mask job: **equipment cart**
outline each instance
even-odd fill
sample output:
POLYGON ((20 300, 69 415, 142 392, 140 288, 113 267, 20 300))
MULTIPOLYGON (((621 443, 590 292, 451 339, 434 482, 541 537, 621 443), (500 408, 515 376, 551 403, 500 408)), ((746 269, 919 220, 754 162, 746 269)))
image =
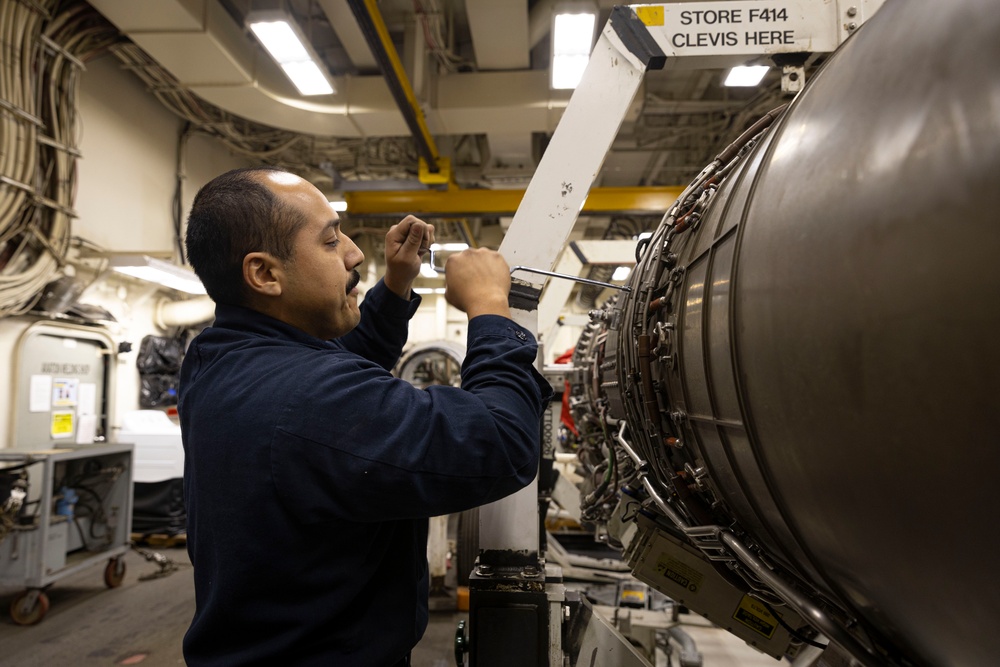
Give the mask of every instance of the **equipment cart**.
POLYGON ((15 623, 26 625, 38 623, 50 607, 45 590, 59 580, 105 560, 104 582, 110 589, 119 586, 124 579, 125 567, 123 556, 130 548, 133 444, 89 444, 41 450, 0 450, 0 485, 12 490, 6 501, 0 498, 3 522, 0 526, 0 586, 26 586, 25 591, 14 598, 9 612, 15 623))

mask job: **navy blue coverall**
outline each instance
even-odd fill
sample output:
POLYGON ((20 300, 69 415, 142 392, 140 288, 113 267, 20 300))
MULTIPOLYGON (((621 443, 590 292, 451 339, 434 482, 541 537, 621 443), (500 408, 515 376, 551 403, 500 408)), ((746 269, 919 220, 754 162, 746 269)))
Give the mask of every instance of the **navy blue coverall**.
POLYGON ((427 517, 460 511, 505 497, 530 482, 536 473, 539 454, 539 420, 550 387, 532 366, 537 349, 532 335, 506 318, 487 314, 470 320, 461 389, 442 385, 419 390, 390 374, 406 340, 408 322, 420 300, 403 300, 379 283, 362 300, 360 326, 342 338, 324 342, 278 320, 245 308, 218 304, 215 323, 192 342, 182 366, 179 411, 186 457, 184 491, 188 520, 188 547, 194 567, 197 612, 183 642, 188 665, 283 665, 349 667, 387 667, 401 663, 423 634, 427 623, 428 578, 426 557, 427 517))

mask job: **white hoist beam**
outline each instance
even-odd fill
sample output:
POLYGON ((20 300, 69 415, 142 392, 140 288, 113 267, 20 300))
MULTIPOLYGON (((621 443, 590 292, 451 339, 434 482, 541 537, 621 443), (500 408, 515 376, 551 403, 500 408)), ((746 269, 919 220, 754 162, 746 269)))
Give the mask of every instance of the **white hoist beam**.
MULTIPOLYGON (((500 247, 500 251, 509 265, 551 269, 566 242, 595 179, 640 86, 646 69, 663 67, 666 57, 630 7, 616 7, 599 38, 586 69, 542 158, 500 247)), ((538 515, 537 480, 512 496, 483 507, 480 512, 480 550, 487 561, 491 552, 515 552, 538 556, 538 522, 526 519, 538 515)), ((514 320, 534 332, 538 332, 538 311, 514 310, 514 320)), ((540 289, 542 282, 535 274, 517 274, 514 278, 523 279, 540 289)))

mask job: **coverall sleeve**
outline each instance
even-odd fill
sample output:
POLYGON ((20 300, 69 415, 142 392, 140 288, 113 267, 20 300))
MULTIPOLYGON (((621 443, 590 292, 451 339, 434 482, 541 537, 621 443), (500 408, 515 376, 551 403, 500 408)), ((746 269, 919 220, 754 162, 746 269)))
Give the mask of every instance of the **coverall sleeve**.
POLYGON ((541 411, 552 394, 548 383, 533 367, 537 347, 531 334, 506 318, 488 315, 475 318, 469 324, 469 344, 462 374, 463 387, 434 386, 422 391, 358 357, 339 358, 325 373, 310 372, 311 384, 288 403, 271 445, 272 474, 280 496, 286 499, 288 508, 307 523, 337 520, 370 521, 425 517, 460 511, 499 499, 527 485, 536 475, 539 460, 541 411))
POLYGON ((390 371, 398 361, 407 340, 409 321, 422 301, 418 295, 408 301, 393 293, 380 281, 367 292, 360 308, 361 318, 358 326, 347 334, 333 341, 335 345, 359 355, 390 371))

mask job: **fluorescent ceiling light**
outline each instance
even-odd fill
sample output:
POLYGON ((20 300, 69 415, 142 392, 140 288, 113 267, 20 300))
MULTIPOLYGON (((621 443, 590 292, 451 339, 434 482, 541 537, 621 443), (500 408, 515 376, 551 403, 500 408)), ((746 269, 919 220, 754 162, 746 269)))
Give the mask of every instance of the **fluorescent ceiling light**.
POLYGON ((625 266, 618 266, 615 270, 612 276, 612 281, 623 281, 627 279, 631 272, 631 267, 625 266))
POLYGON ((185 267, 178 266, 173 263, 143 255, 120 255, 111 257, 110 268, 116 272, 190 294, 203 295, 207 293, 199 278, 193 271, 185 267))
POLYGON ((417 287, 412 290, 418 294, 439 294, 443 295, 445 292, 445 288, 435 288, 417 287))
POLYGON ((552 89, 575 89, 581 80, 584 72, 589 62, 589 56, 569 55, 555 55, 553 59, 551 85, 552 89))
POLYGON ((268 21, 260 20, 250 23, 251 29, 274 60, 279 63, 287 63, 310 60, 310 56, 300 39, 287 20, 274 20, 268 21))
POLYGON ((330 94, 335 92, 324 67, 297 25, 290 17, 279 11, 254 12, 247 16, 247 24, 269 54, 281 68, 303 96, 330 94))
POLYGON ((767 66, 738 66, 731 69, 723 85, 731 87, 748 87, 757 86, 770 68, 767 66))
POLYGON ((593 47, 594 28, 596 23, 596 10, 583 9, 573 13, 557 13, 554 18, 552 41, 551 85, 553 89, 571 89, 577 86, 589 61, 589 57, 593 47))
POLYGON ((333 93, 334 89, 317 64, 311 60, 291 63, 280 63, 281 68, 303 96, 309 96, 329 94, 333 93))
POLYGON ((339 212, 343 212, 347 210, 348 206, 346 200, 331 200, 329 203, 334 211, 339 212))
POLYGON ((556 15, 554 20, 553 51, 557 54, 567 54, 572 55, 576 54, 589 56, 593 43, 593 34, 596 17, 595 13, 562 13, 556 15))

